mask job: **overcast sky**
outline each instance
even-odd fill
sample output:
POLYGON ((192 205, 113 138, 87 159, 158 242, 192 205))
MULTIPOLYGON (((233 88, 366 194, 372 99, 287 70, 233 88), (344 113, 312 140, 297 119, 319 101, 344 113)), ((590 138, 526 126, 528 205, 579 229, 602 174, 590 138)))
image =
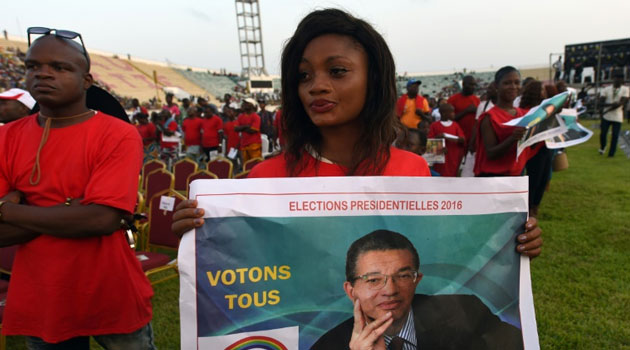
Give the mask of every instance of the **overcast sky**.
MULTIPOLYGON (((562 52, 566 44, 630 37, 630 0, 407 0, 374 1, 370 0, 312 1, 285 0, 260 0, 263 42, 267 70, 272 74, 279 74, 279 58, 283 42, 291 36, 301 18, 314 9, 329 7, 342 8, 370 22, 385 37, 396 60, 398 73, 425 72, 497 67, 508 64, 520 66, 546 63, 550 53, 562 52)), ((10 35, 25 36, 27 26, 38 26, 73 30, 81 33, 88 48, 159 61, 212 69, 226 68, 229 72, 241 72, 234 0, 214 0, 140 1, 136 0, 78 1, 40 1, 3 1, 0 17, 0 29, 6 29, 10 35)))

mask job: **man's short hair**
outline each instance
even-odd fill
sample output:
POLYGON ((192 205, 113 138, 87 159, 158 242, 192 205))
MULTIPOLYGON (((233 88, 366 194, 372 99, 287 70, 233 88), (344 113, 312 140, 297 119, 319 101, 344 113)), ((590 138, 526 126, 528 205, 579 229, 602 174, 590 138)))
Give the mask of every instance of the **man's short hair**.
POLYGON ((408 250, 412 255, 415 270, 419 270, 419 256, 414 246, 406 237, 399 233, 383 229, 376 230, 364 236, 353 242, 348 250, 346 260, 346 281, 353 282, 356 277, 356 265, 359 257, 363 254, 372 251, 401 250, 408 250))

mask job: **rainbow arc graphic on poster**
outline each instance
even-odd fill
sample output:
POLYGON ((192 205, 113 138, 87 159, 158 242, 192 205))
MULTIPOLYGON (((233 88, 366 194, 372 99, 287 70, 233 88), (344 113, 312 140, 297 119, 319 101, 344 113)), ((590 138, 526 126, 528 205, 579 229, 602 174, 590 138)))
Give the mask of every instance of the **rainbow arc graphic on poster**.
POLYGON ((225 350, 287 350, 287 347, 280 342, 275 339, 269 337, 261 336, 252 336, 240 340, 232 344, 225 348, 225 350))

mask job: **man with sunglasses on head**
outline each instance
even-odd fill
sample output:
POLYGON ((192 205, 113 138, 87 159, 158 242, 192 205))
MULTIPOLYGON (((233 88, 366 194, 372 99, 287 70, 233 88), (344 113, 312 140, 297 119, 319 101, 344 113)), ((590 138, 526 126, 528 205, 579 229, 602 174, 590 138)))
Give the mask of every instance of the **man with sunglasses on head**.
POLYGON ((515 327, 500 320, 474 295, 430 295, 415 294, 416 288, 423 276, 419 271, 419 256, 413 244, 402 234, 386 230, 376 230, 353 242, 347 253, 346 264, 346 281, 343 286, 348 298, 354 303, 354 317, 347 320, 326 333, 313 345, 312 350, 364 350, 467 349, 497 349, 507 350, 523 348, 521 332, 515 327))
POLYGON ((86 108, 86 92, 93 80, 89 72, 89 59, 83 45, 71 40, 81 36, 75 32, 29 27, 29 45, 32 33, 41 35, 30 47, 25 58, 27 88, 40 107, 41 111, 0 128, 0 218, 0 246, 19 245, 15 258, 1 332, 7 335, 24 335, 29 349, 89 349, 89 335, 106 349, 154 349, 150 322, 152 289, 133 251, 128 244, 121 226, 122 217, 133 212, 136 201, 138 176, 142 159, 142 143, 139 135, 132 125, 98 111, 86 108))

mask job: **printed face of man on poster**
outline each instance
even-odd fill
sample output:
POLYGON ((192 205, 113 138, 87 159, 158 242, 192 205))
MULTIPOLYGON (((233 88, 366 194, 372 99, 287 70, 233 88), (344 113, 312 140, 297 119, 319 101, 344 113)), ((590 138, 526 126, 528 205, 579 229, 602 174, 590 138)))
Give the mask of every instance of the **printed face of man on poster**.
POLYGON ((416 289, 423 276, 420 272, 420 260, 416 249, 406 237, 398 233, 385 230, 377 230, 357 239, 349 248, 346 259, 346 280, 343 285, 345 293, 354 305, 353 317, 343 322, 327 332, 312 346, 312 350, 329 350, 344 349, 359 350, 412 349, 421 348, 428 349, 522 349, 522 335, 519 329, 500 320, 480 299, 473 295, 430 295, 416 294, 416 289))
POLYGON ((414 247, 409 244, 409 249, 405 249, 403 244, 396 244, 404 237, 392 237, 390 245, 398 249, 375 250, 370 246, 377 242, 371 242, 367 238, 365 243, 359 240, 357 245, 349 249, 347 265, 347 280, 344 284, 344 290, 352 302, 358 305, 362 317, 366 323, 372 323, 376 320, 386 320, 384 324, 391 324, 385 329, 386 334, 395 335, 402 327, 409 313, 416 288, 422 277, 419 271, 419 259, 414 247))

